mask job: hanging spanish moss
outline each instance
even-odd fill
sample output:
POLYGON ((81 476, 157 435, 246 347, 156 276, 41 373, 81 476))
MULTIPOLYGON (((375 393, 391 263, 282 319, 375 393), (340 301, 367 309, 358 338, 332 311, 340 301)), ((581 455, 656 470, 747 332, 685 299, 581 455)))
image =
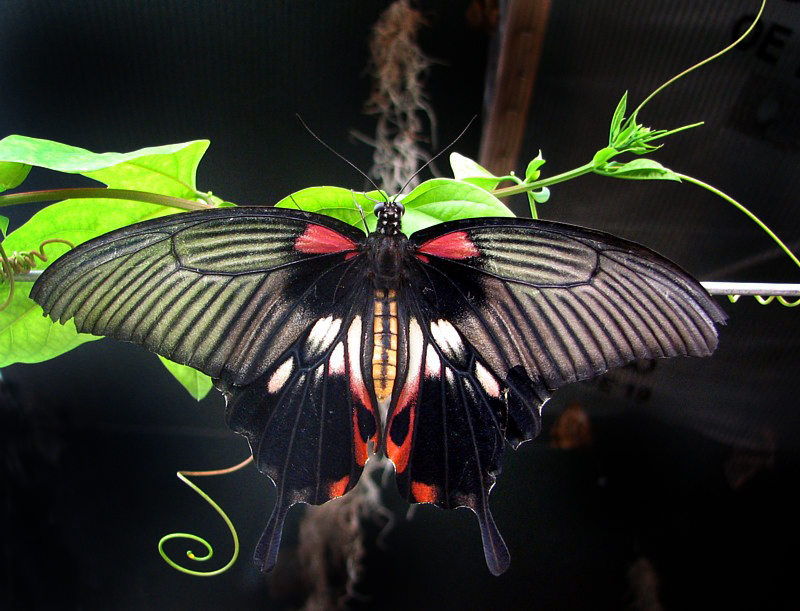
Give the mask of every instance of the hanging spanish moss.
MULTIPOLYGON (((372 92, 366 106, 366 113, 379 115, 374 141, 370 142, 375 148, 370 174, 385 189, 391 192, 398 192, 416 171, 420 163, 430 158, 423 145, 436 144, 426 135, 426 127, 432 135, 435 131, 435 117, 424 93, 424 79, 432 62, 420 49, 417 42, 418 32, 425 22, 420 11, 411 7, 409 0, 396 0, 383 13, 374 26, 371 34, 369 71, 373 80, 372 92)), ((419 182, 415 180, 408 185, 412 188, 419 182)))

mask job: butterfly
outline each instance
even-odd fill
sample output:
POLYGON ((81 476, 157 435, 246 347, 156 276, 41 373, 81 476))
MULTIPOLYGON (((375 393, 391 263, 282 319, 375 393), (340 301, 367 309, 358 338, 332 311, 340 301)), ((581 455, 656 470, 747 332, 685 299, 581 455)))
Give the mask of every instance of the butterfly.
POLYGON ((599 232, 558 223, 511 217, 454 220, 420 230, 407 237, 400 231, 404 208, 397 200, 376 205, 377 228, 369 234, 328 216, 297 210, 263 207, 219 208, 164 217, 132 225, 91 240, 60 257, 40 276, 30 295, 54 321, 73 319, 79 331, 132 342, 210 375, 225 398, 227 424, 248 439, 256 465, 276 485, 277 500, 254 556, 264 572, 275 566, 286 512, 296 503, 321 504, 354 488, 373 450, 384 453, 394 464, 398 491, 409 503, 431 503, 442 508, 468 507, 477 515, 487 566, 497 576, 507 569, 511 558, 488 505, 507 443, 514 448, 540 433, 542 406, 556 389, 638 359, 710 355, 719 343, 715 326, 727 317, 698 282, 676 265, 645 247, 599 232))

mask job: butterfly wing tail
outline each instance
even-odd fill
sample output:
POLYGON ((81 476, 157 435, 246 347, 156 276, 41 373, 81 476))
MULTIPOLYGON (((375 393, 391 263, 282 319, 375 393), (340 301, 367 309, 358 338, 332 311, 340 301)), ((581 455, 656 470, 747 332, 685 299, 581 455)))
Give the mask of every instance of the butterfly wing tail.
POLYGON ((255 549, 254 556, 254 561, 261 571, 266 573, 272 570, 276 564, 281 540, 283 527, 285 519, 291 504, 285 502, 281 494, 255 549))

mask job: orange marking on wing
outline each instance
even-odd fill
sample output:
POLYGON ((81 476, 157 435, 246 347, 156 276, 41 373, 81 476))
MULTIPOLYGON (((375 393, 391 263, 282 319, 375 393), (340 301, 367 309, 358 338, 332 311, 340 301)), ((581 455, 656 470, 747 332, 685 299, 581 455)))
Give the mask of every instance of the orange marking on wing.
MULTIPOLYGON (((375 441, 376 434, 374 434, 366 440, 362 439, 358 415, 358 408, 357 405, 353 411, 353 435, 355 459, 358 465, 362 467, 366 464, 368 457, 368 446, 370 441, 375 441)), ((356 396, 355 390, 353 392, 354 396, 361 405, 374 416, 374 413, 366 391, 363 393, 363 397, 356 396)))
POLYGON ((351 477, 347 475, 337 481, 332 482, 329 486, 328 491, 331 498, 336 498, 344 495, 347 490, 348 485, 351 477))
POLYGON ((296 240, 294 246, 296 250, 306 254, 324 254, 337 252, 354 250, 356 246, 354 242, 345 236, 335 231, 322 226, 309 224, 301 235, 296 240))
POLYGON ((438 491, 436 486, 416 481, 411 481, 411 492, 416 502, 421 503, 435 503, 439 496, 438 491))
POLYGON ((413 436, 418 388, 415 387, 410 390, 406 384, 402 390, 395 410, 393 414, 387 430, 391 430, 392 423, 397 416, 405 410, 409 410, 409 420, 407 433, 400 445, 395 444, 392 439, 391 434, 386 434, 386 453, 388 458, 394 463, 397 473, 404 472, 408 464, 413 436))
MULTIPOLYGON (((368 411, 375 418, 375 412, 369 392, 366 386, 362 375, 360 362, 361 338, 361 318, 356 316, 347 331, 347 356, 349 376, 349 384, 351 395, 355 403, 368 411)), ((358 415, 358 406, 353 411, 353 433, 355 458, 359 466, 364 466, 368 458, 368 443, 376 438, 374 434, 366 440, 361 439, 358 415)))
POLYGON ((417 250, 417 257, 420 258, 420 253, 431 255, 443 258, 459 260, 479 256, 478 248, 465 231, 456 231, 440 236, 422 244, 417 250))

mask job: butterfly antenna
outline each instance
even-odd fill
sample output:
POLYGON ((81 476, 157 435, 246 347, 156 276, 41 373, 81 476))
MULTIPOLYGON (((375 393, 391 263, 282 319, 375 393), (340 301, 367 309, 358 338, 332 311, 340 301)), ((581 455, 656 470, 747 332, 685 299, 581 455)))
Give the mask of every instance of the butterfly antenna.
POLYGON ((289 196, 292 202, 296 207, 298 210, 302 211, 302 209, 296 201, 292 195, 289 196))
POLYGON ((301 124, 308 132, 313 137, 321 144, 331 152, 350 166, 360 174, 373 186, 375 190, 382 194, 383 192, 368 175, 359 168, 353 163, 325 142, 310 129, 300 116, 298 113, 296 117, 301 124))
POLYGON ((351 194, 353 198, 353 203, 359 212, 361 217, 364 228, 367 233, 370 233, 369 226, 368 228, 367 222, 362 206, 358 204, 355 197, 355 193, 351 191, 351 194))
POLYGON ((411 176, 404 184, 398 192, 398 195, 402 193, 405 189, 417 176, 437 159, 455 145, 456 142, 460 140, 476 119, 477 115, 474 115, 455 139, 430 159, 415 172, 411 176))

